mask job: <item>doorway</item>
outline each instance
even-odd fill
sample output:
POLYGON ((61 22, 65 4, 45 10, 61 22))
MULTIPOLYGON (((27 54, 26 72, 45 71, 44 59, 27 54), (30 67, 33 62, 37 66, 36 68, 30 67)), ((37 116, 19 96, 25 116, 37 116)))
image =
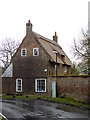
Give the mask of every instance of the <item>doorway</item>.
POLYGON ((52 98, 56 98, 56 82, 54 81, 52 81, 52 98))

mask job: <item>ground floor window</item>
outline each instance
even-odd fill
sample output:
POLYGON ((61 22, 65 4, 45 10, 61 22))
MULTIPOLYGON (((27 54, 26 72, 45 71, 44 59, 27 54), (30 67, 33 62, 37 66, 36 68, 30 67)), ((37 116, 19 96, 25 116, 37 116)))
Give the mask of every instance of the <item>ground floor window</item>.
POLYGON ((17 79, 16 80, 16 91, 18 92, 22 92, 22 80, 23 79, 19 78, 17 79))
POLYGON ((35 92, 46 92, 46 79, 35 79, 35 92))

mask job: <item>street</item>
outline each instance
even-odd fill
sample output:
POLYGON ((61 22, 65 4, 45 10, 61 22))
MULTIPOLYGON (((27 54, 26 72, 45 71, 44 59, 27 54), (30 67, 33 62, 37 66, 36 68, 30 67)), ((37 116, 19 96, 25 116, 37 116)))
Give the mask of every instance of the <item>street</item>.
POLYGON ((72 107, 64 105, 59 105, 61 104, 46 101, 38 100, 29 101, 21 100, 13 99, 15 100, 4 100, 1 102, 0 100, 0 105, 2 102, 2 113, 8 120, 17 119, 18 119, 18 118, 22 120, 23 119, 33 119, 37 118, 38 120, 41 119, 47 118, 48 120, 52 120, 56 118, 57 120, 61 118, 64 118, 65 120, 69 120, 69 118, 77 118, 81 120, 84 118, 86 120, 88 120, 88 112, 85 110, 80 110, 77 108, 72 107))

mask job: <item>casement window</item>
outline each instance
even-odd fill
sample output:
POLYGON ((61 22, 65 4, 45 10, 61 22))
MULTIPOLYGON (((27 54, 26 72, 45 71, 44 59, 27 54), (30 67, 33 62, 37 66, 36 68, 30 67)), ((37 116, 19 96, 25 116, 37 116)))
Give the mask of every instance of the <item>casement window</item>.
POLYGON ((27 55, 27 49, 26 48, 22 48, 21 51, 21 56, 23 57, 27 55))
POLYGON ((65 61, 65 56, 63 55, 61 55, 61 60, 64 61, 65 61))
POLYGON ((46 79, 35 79, 35 92, 46 92, 46 79))
POLYGON ((33 48, 33 56, 39 56, 39 48, 33 48))
POLYGON ((22 92, 22 80, 23 79, 20 78, 16 79, 16 92, 22 92))
POLYGON ((67 66, 64 66, 64 73, 67 73, 67 66))

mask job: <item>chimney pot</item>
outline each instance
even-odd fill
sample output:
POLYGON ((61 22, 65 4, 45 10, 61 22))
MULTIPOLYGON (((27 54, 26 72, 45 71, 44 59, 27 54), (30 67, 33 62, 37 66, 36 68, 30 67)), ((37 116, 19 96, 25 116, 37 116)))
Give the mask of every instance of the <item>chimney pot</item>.
POLYGON ((56 41, 54 42, 58 43, 58 37, 56 31, 55 34, 53 37, 53 41, 56 41))
POLYGON ((57 34, 55 31, 55 36, 56 38, 57 34))
POLYGON ((30 35, 30 34, 32 30, 32 24, 30 20, 29 19, 27 24, 26 22, 26 35, 30 35))
POLYGON ((28 20, 28 23, 30 23, 30 20, 28 20))

